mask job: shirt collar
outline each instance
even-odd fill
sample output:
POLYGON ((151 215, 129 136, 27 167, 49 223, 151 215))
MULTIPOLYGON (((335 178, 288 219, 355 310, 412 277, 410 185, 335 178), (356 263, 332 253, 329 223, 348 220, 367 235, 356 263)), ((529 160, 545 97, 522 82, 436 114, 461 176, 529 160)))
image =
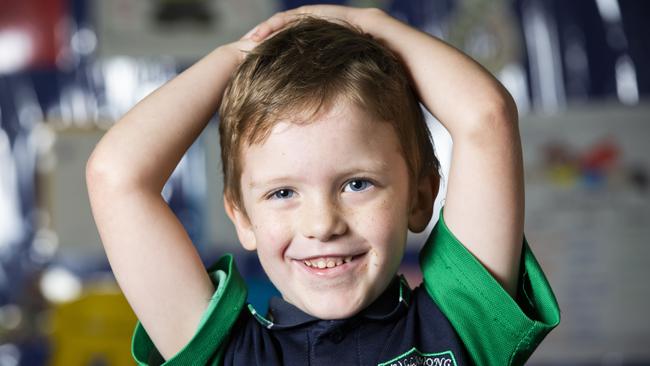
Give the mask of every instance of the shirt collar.
MULTIPOLYGON (((411 290, 405 278, 401 275, 395 277, 384 292, 372 303, 358 314, 349 319, 360 317, 371 320, 387 320, 399 315, 410 305, 411 290)), ((285 329, 304 325, 322 320, 306 313, 279 297, 272 297, 269 303, 269 311, 266 317, 259 314, 249 303, 248 307, 249 311, 260 324, 269 329, 285 329)))

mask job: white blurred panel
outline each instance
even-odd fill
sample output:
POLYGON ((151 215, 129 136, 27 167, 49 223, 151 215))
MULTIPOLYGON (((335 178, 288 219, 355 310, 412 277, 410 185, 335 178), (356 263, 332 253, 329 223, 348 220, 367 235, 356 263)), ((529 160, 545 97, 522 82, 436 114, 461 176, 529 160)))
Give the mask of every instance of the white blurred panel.
POLYGON ((562 311, 561 325, 550 334, 532 358, 532 362, 573 364, 585 362, 596 364, 621 364, 635 360, 650 360, 650 319, 646 316, 650 303, 650 268, 647 263, 650 258, 650 193, 647 186, 650 169, 650 104, 646 103, 630 108, 616 103, 607 103, 576 106, 554 115, 532 115, 520 119, 526 174, 526 236, 551 283, 562 311))
POLYGON ((206 54, 217 46, 237 40, 258 23, 272 15, 278 8, 277 1, 259 0, 222 0, 171 2, 155 1, 116 0, 114 1, 96 1, 96 18, 98 22, 99 51, 102 56, 126 55, 138 57, 167 55, 187 60, 195 60, 206 54), (200 17, 184 16, 175 21, 161 22, 156 15, 163 3, 190 4, 194 3, 203 7, 198 13, 207 16, 209 21, 202 21, 200 17))

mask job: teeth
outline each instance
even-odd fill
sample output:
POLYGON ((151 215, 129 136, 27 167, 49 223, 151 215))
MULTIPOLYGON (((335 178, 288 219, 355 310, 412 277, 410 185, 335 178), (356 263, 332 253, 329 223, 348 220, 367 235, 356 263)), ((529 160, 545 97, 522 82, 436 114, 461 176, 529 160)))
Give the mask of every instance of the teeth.
POLYGON ((332 268, 341 265, 345 263, 349 263, 353 257, 349 256, 347 257, 325 258, 321 258, 310 260, 304 260, 303 262, 306 266, 319 269, 332 268))

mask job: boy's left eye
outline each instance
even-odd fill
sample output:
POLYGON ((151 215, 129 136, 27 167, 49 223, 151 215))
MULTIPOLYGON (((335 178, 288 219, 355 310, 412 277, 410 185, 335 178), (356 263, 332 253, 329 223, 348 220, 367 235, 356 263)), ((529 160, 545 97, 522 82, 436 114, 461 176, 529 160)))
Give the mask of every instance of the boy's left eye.
POLYGON ((289 189, 279 189, 271 194, 269 198, 273 199, 284 200, 291 198, 292 198, 295 192, 293 190, 289 189))
POLYGON ((346 183, 344 190, 344 192, 358 192, 363 191, 371 187, 373 184, 369 181, 365 179, 355 179, 346 183))

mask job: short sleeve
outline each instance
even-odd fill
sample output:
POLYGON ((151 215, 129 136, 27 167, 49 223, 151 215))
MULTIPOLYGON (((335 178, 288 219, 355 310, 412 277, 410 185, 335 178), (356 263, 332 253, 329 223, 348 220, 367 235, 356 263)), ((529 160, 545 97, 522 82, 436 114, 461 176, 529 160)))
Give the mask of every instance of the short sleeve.
POLYGON ((420 254, 420 261, 426 290, 452 324, 476 365, 522 365, 548 333, 560 323, 560 312, 557 302, 548 282, 524 237, 517 301, 512 298, 483 266, 450 231, 446 226, 441 209, 440 217, 420 254))
POLYGON ((232 255, 226 255, 207 269, 216 289, 201 319, 195 334, 184 348, 167 361, 164 360, 139 321, 136 326, 132 340, 132 354, 138 365, 167 365, 171 366, 200 365, 216 365, 220 363, 230 330, 244 307, 247 294, 245 283, 237 270, 232 255))

